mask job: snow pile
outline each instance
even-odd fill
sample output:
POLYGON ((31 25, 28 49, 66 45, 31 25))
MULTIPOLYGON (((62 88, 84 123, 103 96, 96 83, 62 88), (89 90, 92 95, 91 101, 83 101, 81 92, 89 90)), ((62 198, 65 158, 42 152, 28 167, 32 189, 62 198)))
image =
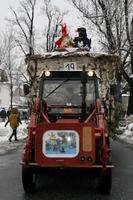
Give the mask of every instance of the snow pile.
POLYGON ((120 128, 123 132, 123 134, 118 136, 120 137, 119 138, 130 144, 133 144, 133 115, 131 115, 131 116, 126 118, 126 124, 128 124, 124 127, 120 127, 120 128))

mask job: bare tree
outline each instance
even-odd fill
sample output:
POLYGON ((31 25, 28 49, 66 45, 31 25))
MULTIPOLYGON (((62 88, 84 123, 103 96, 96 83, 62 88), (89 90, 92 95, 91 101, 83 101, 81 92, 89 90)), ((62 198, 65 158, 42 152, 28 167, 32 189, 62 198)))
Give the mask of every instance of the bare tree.
POLYGON ((12 28, 11 30, 8 30, 6 34, 4 36, 3 41, 3 45, 4 45, 2 49, 2 52, 1 53, 3 54, 2 61, 3 64, 5 69, 7 72, 9 77, 10 87, 10 105, 12 108, 13 102, 13 73, 15 65, 14 58, 14 52, 13 54, 14 48, 14 36, 12 28))
POLYGON ((2 34, 1 32, 0 39, 0 80, 1 82, 5 82, 9 81, 8 78, 7 73, 5 68, 6 68, 5 62, 6 54, 7 50, 5 46, 5 34, 2 34))
POLYGON ((52 5, 51 0, 43 0, 44 4, 43 9, 42 9, 47 19, 47 24, 44 31, 44 35, 46 38, 46 49, 44 49, 48 52, 52 51, 53 50, 55 46, 54 45, 55 38, 57 37, 58 32, 58 28, 60 24, 63 20, 64 17, 68 12, 69 11, 61 12, 60 9, 55 6, 52 5))
MULTIPOLYGON (((118 53, 121 57, 123 60, 123 65, 122 72, 124 77, 130 86, 130 95, 129 99, 133 99, 132 96, 133 84, 131 79, 125 70, 125 67, 130 66, 131 66, 131 70, 133 73, 132 60, 133 59, 132 52, 132 44, 133 46, 132 34, 130 35, 130 27, 132 32, 132 22, 131 24, 131 28, 130 26, 131 8, 130 10, 128 9, 133 7, 133 2, 130 0, 84 0, 86 1, 80 0, 70 0, 73 4, 82 14, 83 18, 85 19, 95 26, 99 36, 101 40, 101 43, 104 49, 105 50, 109 53, 118 53), (105 38, 104 39, 103 41, 101 38, 105 38), (127 64, 128 61, 128 66, 127 64)), ((129 106, 130 113, 128 114, 133 114, 133 100, 129 102, 132 102, 129 106)), ((119 85, 121 79, 120 76, 119 71, 118 73, 117 80, 119 85)))
MULTIPOLYGON (((17 46, 16 48, 15 38, 15 34, 13 28, 9 26, 5 33, 1 34, 0 41, 0 63, 1 67, 0 74, 2 83, 3 82, 8 82, 10 93, 10 105, 12 108, 14 100, 14 91, 15 87, 13 86, 19 86, 26 82, 27 83, 28 83, 28 79, 25 74, 26 74, 26 68, 23 63, 22 71, 20 68, 18 70, 18 66, 19 68, 18 62, 16 53, 18 50, 17 46), (18 71, 19 73, 19 79, 18 76, 18 71)), ((20 61, 20 54, 19 56, 19 63, 20 61)), ((21 62, 20 67, 22 64, 21 62)))
POLYGON ((123 68, 123 71, 122 69, 123 75, 125 79, 128 83, 130 89, 130 93, 127 112, 128 115, 133 114, 133 76, 132 78, 133 74, 133 16, 132 19, 131 23, 129 23, 129 0, 124 0, 125 8, 125 15, 126 29, 126 33, 127 39, 129 46, 129 51, 127 52, 127 56, 126 55, 125 59, 123 63, 123 67, 126 63, 126 56, 127 58, 129 54, 130 58, 130 60, 129 64, 130 62, 132 76, 130 77, 123 68))
POLYGON ((35 12, 36 0, 21 0, 20 3, 20 7, 18 11, 15 11, 12 7, 11 9, 13 13, 15 18, 12 21, 12 22, 16 27, 16 33, 17 33, 16 37, 16 41, 18 45, 21 49, 24 54, 34 54, 34 34, 35 36, 34 26, 35 12))
POLYGON ((133 75, 133 15, 132 17, 131 26, 130 35, 130 39, 131 43, 130 41, 131 51, 131 55, 130 53, 131 57, 131 70, 133 75))
POLYGON ((123 9, 123 5, 121 0, 106 0, 108 1, 102 0, 97 0, 99 1, 93 0, 85 0, 87 1, 79 0, 72 0, 72 2, 77 9, 82 13, 84 19, 85 19, 90 22, 92 27, 93 27, 92 24, 93 24, 99 35, 99 36, 101 43, 101 44, 107 52, 112 53, 118 51, 118 44, 121 49, 121 47, 122 36, 123 30, 123 19, 124 13, 123 15, 124 10, 123 9), (100 39, 103 38, 104 38, 104 40, 100 39))
POLYGON ((6 43, 6 34, 5 33, 1 33, 0 36, 0 66, 1 64, 4 68, 5 67, 4 62, 5 62, 6 54, 7 51, 5 43, 6 43))
MULTIPOLYGON (((35 29, 34 25, 35 17, 35 10, 37 2, 37 0, 20 0, 20 3, 18 11, 12 8, 11 9, 14 15, 14 19, 10 19, 10 20, 15 27, 16 32, 15 33, 15 40, 17 44, 20 48, 22 52, 25 56, 30 55, 34 55, 35 47, 35 29)), ((34 71, 34 75, 33 77, 30 73, 29 76, 29 81, 25 81, 28 83, 31 89, 33 81, 35 81, 36 77, 37 68, 35 68, 34 71)), ((30 95, 29 99, 32 97, 31 92, 30 95)))
POLYGON ((125 15, 126 29, 126 34, 129 45, 130 55, 131 60, 130 58, 131 62, 131 71, 133 74, 133 17, 132 15, 132 20, 130 24, 129 19, 129 0, 124 0, 125 10, 125 15), (131 28, 131 32, 130 30, 131 28))

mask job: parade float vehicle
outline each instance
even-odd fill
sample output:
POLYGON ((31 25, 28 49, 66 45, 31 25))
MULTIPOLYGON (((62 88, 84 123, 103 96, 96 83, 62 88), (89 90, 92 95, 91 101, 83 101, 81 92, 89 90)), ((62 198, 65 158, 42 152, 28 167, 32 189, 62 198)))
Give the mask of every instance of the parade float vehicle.
MULTIPOLYGON (((37 86, 37 80, 35 80, 34 87, 36 85, 38 92, 33 101, 33 109, 28 127, 28 138, 25 146, 25 150, 22 162, 22 180, 24 189, 26 192, 30 192, 34 190, 36 183, 36 177, 38 169, 53 168, 80 168, 90 170, 95 168, 98 172, 99 188, 102 193, 109 194, 111 189, 112 171, 113 165, 110 159, 111 153, 109 141, 109 134, 107 129, 106 120, 101 95, 103 95, 101 90, 111 81, 112 84, 115 76, 114 72, 118 70, 120 65, 120 61, 119 57, 115 55, 99 54, 94 55, 89 53, 89 51, 84 49, 78 49, 70 50, 64 49, 64 50, 47 53, 43 56, 39 55, 33 55, 27 56, 26 61, 30 74, 34 74, 35 68, 37 72, 36 76, 39 80, 38 87, 37 86), (105 70, 108 78, 105 78, 105 70)), ((35 95, 33 93, 34 89, 30 88, 32 95, 35 95)))

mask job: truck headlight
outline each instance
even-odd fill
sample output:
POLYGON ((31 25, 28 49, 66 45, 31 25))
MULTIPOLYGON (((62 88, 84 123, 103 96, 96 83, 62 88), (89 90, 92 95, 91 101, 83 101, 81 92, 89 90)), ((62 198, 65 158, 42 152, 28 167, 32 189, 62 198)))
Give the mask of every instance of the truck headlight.
POLYGON ((51 71, 45 71, 45 76, 48 77, 49 77, 51 73, 49 72, 51 71))
POLYGON ((88 76, 91 77, 94 75, 94 71, 93 70, 89 70, 88 72, 88 76))

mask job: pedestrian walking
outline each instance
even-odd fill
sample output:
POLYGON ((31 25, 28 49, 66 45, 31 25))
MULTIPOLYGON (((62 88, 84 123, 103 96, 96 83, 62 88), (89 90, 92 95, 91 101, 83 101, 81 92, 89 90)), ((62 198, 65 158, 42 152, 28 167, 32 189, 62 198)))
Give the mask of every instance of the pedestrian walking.
POLYGON ((9 114, 8 120, 5 125, 5 128, 9 122, 10 123, 10 127, 11 127, 13 131, 10 137, 9 136, 9 141, 10 143, 12 138, 14 135, 15 141, 18 141, 17 136, 17 129, 19 125, 19 123, 22 124, 21 120, 20 119, 20 115, 17 109, 16 108, 12 108, 11 111, 10 116, 9 114))
POLYGON ((7 114, 5 108, 2 108, 1 112, 0 113, 1 118, 3 122, 6 120, 7 114))

